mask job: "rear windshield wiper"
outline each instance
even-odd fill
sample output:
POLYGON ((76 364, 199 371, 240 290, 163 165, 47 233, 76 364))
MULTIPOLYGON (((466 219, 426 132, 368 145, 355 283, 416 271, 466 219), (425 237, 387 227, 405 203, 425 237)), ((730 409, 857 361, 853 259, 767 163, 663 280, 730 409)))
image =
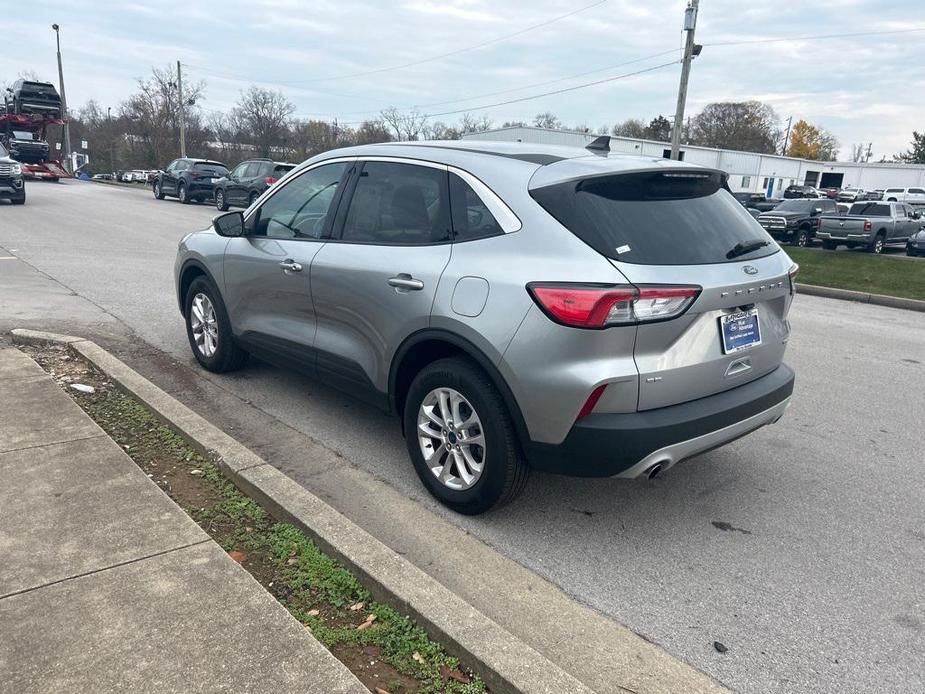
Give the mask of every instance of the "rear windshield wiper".
POLYGON ((727 259, 732 259, 759 249, 760 248, 770 245, 770 242, 763 240, 753 240, 755 241, 741 242, 737 243, 726 255, 727 259))

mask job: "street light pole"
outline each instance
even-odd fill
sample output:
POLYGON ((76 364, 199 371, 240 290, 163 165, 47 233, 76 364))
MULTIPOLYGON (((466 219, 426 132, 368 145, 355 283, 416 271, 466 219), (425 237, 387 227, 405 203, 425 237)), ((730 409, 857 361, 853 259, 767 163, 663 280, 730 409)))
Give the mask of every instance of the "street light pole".
POLYGON ((185 126, 184 107, 184 101, 182 83, 181 63, 178 59, 177 65, 178 108, 179 128, 180 152, 180 156, 186 158, 185 126))
POLYGON ((63 130, 65 155, 67 163, 70 164, 71 147, 65 89, 64 83, 61 52, 60 45, 60 30, 59 26, 56 22, 52 27, 56 34, 57 58, 59 77, 59 87, 61 102, 61 114, 64 121, 63 130))
POLYGON ((685 13, 684 26, 686 33, 686 39, 675 117, 672 131, 671 152, 671 160, 679 160, 681 131, 683 126, 688 83, 692 58, 699 53, 700 46, 695 47, 694 40, 699 0, 689 0, 685 13))
POLYGON ((111 114, 111 107, 107 107, 107 118, 110 143, 110 173, 114 173, 114 141, 115 139, 112 127, 111 114))

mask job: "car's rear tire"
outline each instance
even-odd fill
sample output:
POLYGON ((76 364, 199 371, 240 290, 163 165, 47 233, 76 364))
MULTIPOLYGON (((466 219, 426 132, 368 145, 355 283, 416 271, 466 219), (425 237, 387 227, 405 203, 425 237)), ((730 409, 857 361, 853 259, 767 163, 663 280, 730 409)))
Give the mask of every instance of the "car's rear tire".
POLYGON ((835 242, 829 240, 825 240, 821 243, 824 250, 836 250, 837 246, 835 242))
POLYGON ((179 200, 182 204, 190 204, 190 199, 187 192, 186 185, 183 183, 179 183, 177 190, 177 196, 179 200))
POLYGON ((885 242, 885 236, 882 231, 875 236, 875 237, 867 249, 870 252, 874 254, 882 254, 884 248, 885 242))
POLYGON ((509 413, 501 395, 487 375, 475 364, 464 358, 453 357, 436 361, 424 367, 413 380, 405 400, 404 427, 408 450, 418 476, 429 492, 443 504, 462 514, 475 515, 509 502, 524 489, 529 471, 521 453, 509 413))
POLYGON ((800 228, 795 234, 792 241, 792 245, 800 247, 806 247, 809 243, 809 230, 805 228, 800 228))
POLYGON ((187 291, 184 304, 188 339, 194 355, 199 363, 210 372, 222 373, 238 369, 246 362, 248 354, 235 343, 226 309, 219 292, 206 277, 200 276, 193 280, 187 291))
POLYGON ((155 181, 153 185, 153 193, 154 197, 158 200, 163 200, 165 196, 161 188, 161 185, 159 181, 155 181))
POLYGON ((215 204, 216 208, 220 211, 227 211, 229 208, 223 189, 217 189, 215 192, 215 204))

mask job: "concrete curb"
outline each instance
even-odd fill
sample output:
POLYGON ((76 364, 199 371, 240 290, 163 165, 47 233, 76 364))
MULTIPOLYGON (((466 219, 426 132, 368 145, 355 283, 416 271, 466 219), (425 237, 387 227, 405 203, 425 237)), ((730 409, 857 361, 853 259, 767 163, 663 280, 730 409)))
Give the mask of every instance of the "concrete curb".
POLYGON ((366 532, 310 492, 91 341, 50 333, 19 329, 11 331, 14 344, 63 344, 111 378, 118 386, 141 401, 167 425, 185 437, 201 454, 213 460, 240 489, 267 507, 279 519, 293 524, 308 534, 325 551, 355 572, 375 598, 416 619, 434 639, 462 657, 494 692, 533 694, 594 694, 592 690, 493 621, 410 562, 366 532))
POLYGON ((898 297, 861 292, 807 284, 797 283, 796 288, 798 293, 803 294, 871 304, 921 312, 925 312, 925 301, 898 297))

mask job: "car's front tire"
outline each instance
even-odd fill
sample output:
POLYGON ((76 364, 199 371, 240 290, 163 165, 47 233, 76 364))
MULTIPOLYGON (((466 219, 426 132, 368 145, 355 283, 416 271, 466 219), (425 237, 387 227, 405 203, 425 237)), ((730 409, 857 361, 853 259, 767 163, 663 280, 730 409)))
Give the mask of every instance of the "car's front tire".
POLYGON ((490 379, 477 365, 466 359, 455 357, 436 361, 423 368, 414 379, 407 394, 403 418, 408 450, 418 476, 430 493, 446 506, 462 514, 475 515, 509 502, 524 489, 529 470, 520 451, 511 419, 501 395, 490 379))
POLYGON ((805 228, 800 228, 794 235, 792 239, 792 245, 799 247, 806 247, 809 243, 809 230, 805 228))
POLYGON ((165 196, 162 190, 161 185, 159 181, 155 181, 153 185, 153 193, 154 197, 158 200, 163 200, 165 196))
POLYGON ((191 283, 186 295, 184 304, 188 339, 194 355, 199 363, 208 370, 218 373, 228 372, 240 368, 247 359, 247 353, 235 343, 226 309, 218 291, 207 278, 200 276, 191 283))
POLYGON ((217 189, 215 192, 215 205, 218 210, 223 212, 228 210, 229 206, 225 197, 225 192, 221 189, 217 189))

